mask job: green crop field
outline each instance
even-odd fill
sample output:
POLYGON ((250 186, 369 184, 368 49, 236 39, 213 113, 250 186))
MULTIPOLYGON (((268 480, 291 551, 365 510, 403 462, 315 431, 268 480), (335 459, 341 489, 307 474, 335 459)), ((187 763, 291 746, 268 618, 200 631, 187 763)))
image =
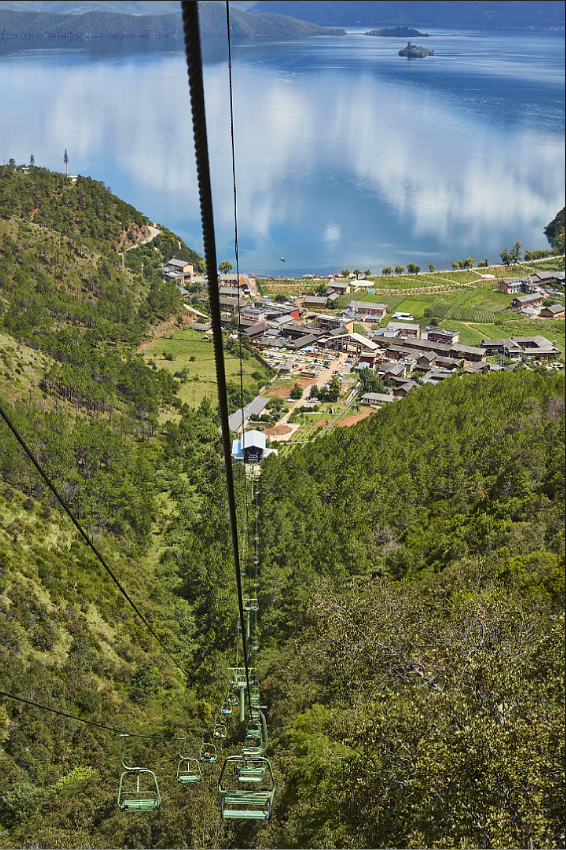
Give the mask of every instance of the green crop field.
POLYGON ((459 332, 459 342, 468 345, 479 346, 485 335, 460 322, 451 320, 446 320, 441 322, 441 327, 450 330, 455 330, 459 332))
MULTIPOLYGON (((217 401, 216 371, 212 338, 197 331, 187 330, 178 330, 169 337, 155 340, 142 346, 145 361, 149 362, 153 360, 158 368, 164 368, 175 374, 187 369, 186 381, 181 385, 178 395, 181 401, 193 407, 198 407, 204 397, 208 396, 215 405, 217 401), (164 355, 172 355, 174 360, 168 360, 164 355)), ((254 358, 243 361, 243 379, 244 387, 257 384, 256 378, 251 375, 261 375, 262 383, 270 380, 268 370, 254 358)), ((233 355, 225 354, 224 361, 227 381, 239 381, 240 360, 233 355)))

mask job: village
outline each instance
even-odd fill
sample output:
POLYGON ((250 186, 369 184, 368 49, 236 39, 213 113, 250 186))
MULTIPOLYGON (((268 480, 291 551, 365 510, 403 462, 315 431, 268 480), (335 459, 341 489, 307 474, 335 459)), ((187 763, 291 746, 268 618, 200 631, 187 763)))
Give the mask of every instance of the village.
MULTIPOLYGON (((247 441, 246 451, 269 452, 268 443, 305 440, 333 425, 349 424, 403 398, 423 384, 436 385, 453 376, 526 367, 562 368, 561 351, 556 342, 541 334, 517 335, 497 339, 484 336, 477 346, 460 341, 460 330, 443 327, 433 317, 428 321, 417 320, 410 312, 389 309, 387 304, 377 300, 372 279, 332 276, 318 280, 312 275, 304 276, 305 290, 294 295, 277 292, 278 280, 270 294, 261 294, 256 278, 230 272, 219 275, 219 294, 223 328, 229 329, 274 375, 252 403, 231 415, 230 428, 239 435, 253 423, 263 432, 254 447, 247 441), (340 385, 333 404, 328 403, 329 387, 340 385), (378 385, 379 391, 363 391, 367 386, 378 385), (276 409, 267 414, 277 398, 276 409)), ((564 319, 564 271, 540 271, 520 277, 484 275, 499 294, 511 296, 508 308, 520 318, 564 319)), ((200 285, 205 303, 207 278, 196 275, 190 263, 172 258, 163 269, 164 278, 174 281, 194 318, 187 327, 204 335, 213 333, 205 312, 196 310, 188 297, 200 285)), ((242 444, 235 445, 235 453, 241 458, 242 444)))

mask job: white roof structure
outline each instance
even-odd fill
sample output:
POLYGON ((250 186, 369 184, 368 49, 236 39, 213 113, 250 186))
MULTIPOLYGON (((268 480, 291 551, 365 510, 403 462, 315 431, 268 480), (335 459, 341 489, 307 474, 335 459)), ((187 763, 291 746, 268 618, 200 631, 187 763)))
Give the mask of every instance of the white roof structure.
POLYGON ((371 351, 376 351, 379 347, 376 343, 372 342, 369 338, 362 335, 356 332, 353 332, 348 335, 351 339, 360 344, 371 351))
POLYGON ((232 456, 235 460, 239 460, 243 461, 245 459, 244 454, 245 450, 254 448, 261 450, 263 458, 273 453, 278 454, 277 450, 266 448, 266 437, 262 432, 255 430, 245 432, 240 438, 234 440, 232 444, 232 456))

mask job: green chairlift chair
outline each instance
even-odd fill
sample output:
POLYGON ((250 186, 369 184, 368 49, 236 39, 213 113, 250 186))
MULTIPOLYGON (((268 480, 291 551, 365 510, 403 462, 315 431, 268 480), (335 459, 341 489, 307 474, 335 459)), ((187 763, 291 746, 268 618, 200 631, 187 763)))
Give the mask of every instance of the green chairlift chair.
POLYGON ((260 692, 258 686, 250 686, 250 701, 252 707, 259 707, 260 697, 260 692))
POLYGON ((221 808, 221 817, 225 819, 259 819, 266 820, 271 818, 275 785, 272 768, 269 761, 264 757, 247 758, 243 756, 230 756, 225 760, 221 773, 218 786, 221 808), (242 788, 242 781, 239 774, 249 769, 264 771, 258 781, 253 780, 255 785, 260 783, 262 787, 242 788))
POLYGON ((176 777, 178 782, 183 783, 188 783, 199 782, 202 776, 199 762, 196 758, 184 756, 182 752, 183 741, 180 741, 179 750, 179 760, 176 777))
POLYGON ((267 724, 264 714, 258 708, 257 716, 248 721, 244 743, 241 754, 244 756, 261 756, 268 749, 269 743, 267 724))
POLYGON ((199 757, 199 761, 203 763, 215 763, 218 757, 216 745, 212 741, 212 733, 210 729, 206 729, 203 731, 199 757))
POLYGON ((216 718, 215 721, 212 734, 214 739, 222 739, 222 740, 227 738, 227 728, 226 724, 221 722, 219 718, 216 718))
POLYGON ((124 762, 124 749, 127 736, 122 734, 121 763, 124 770, 120 778, 118 796, 118 807, 125 812, 153 811, 159 809, 161 802, 161 798, 155 773, 148 768, 134 767, 128 767, 124 762))
POLYGON ((237 765, 237 775, 239 783, 261 783, 265 774, 266 766, 263 760, 244 755, 242 763, 237 765))

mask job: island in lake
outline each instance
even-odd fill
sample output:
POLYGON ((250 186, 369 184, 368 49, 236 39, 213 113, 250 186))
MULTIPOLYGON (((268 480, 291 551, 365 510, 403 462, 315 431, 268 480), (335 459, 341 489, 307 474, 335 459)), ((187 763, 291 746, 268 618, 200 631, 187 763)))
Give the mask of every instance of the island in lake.
POLYGON ((365 35, 383 37, 429 37, 429 33, 422 33, 415 29, 409 28, 410 27, 398 26, 400 27, 376 29, 365 33, 365 35))
POLYGON ((429 50, 421 46, 414 45, 409 41, 406 48, 400 50, 398 55, 401 56, 411 58, 422 58, 434 55, 434 50, 429 50))

